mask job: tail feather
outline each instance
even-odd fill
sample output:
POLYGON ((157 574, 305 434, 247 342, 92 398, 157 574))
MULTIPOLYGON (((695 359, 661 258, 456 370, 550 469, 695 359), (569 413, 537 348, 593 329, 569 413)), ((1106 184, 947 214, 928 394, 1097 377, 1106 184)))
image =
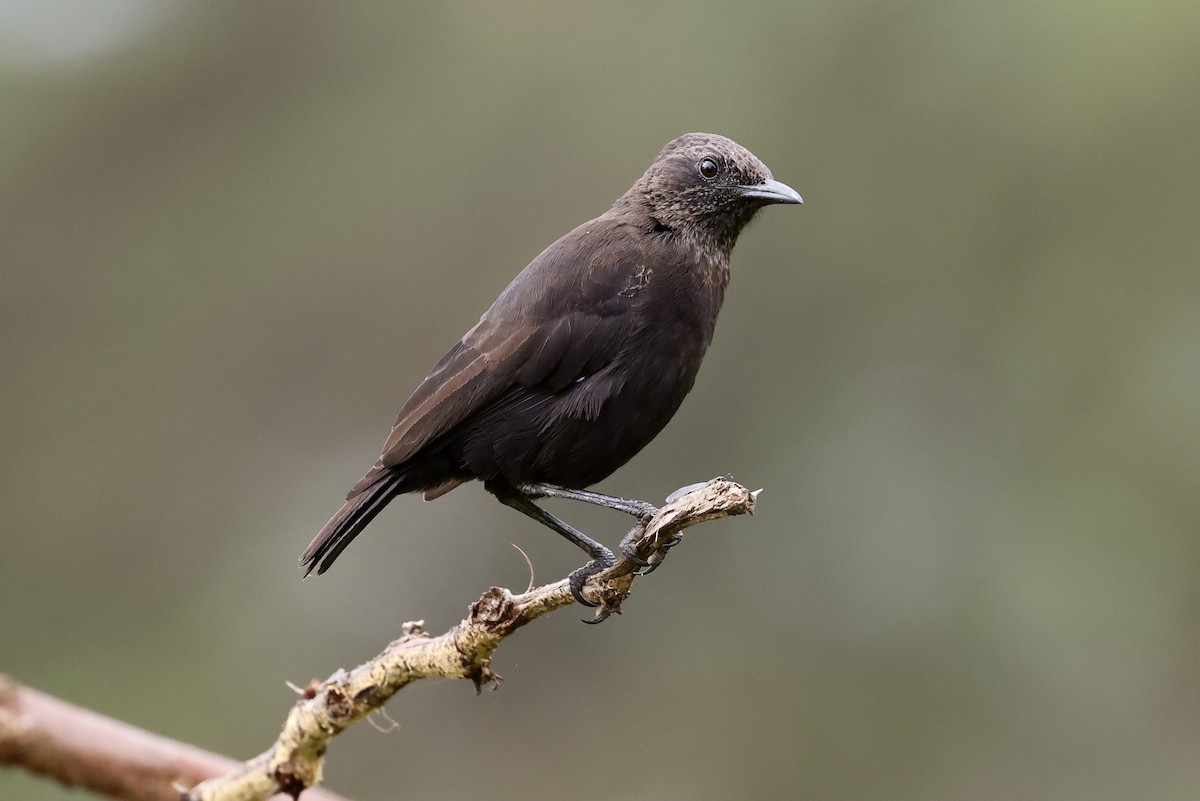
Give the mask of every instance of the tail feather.
POLYGON ((342 507, 319 532, 299 559, 306 577, 315 570, 319 576, 328 569, 340 554, 386 505, 393 498, 404 491, 401 486, 406 474, 385 470, 379 473, 377 480, 352 493, 342 507))

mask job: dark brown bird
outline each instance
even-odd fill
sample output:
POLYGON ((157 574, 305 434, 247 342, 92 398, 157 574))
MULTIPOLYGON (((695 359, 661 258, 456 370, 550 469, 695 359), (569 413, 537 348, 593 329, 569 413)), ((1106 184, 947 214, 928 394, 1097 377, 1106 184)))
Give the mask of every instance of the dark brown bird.
POLYGON ((582 490, 610 475, 647 445, 670 420, 691 388, 712 336, 729 277, 729 257, 740 231, 763 205, 803 203, 800 194, 778 181, 758 158, 729 138, 694 132, 670 141, 642 177, 604 213, 558 239, 519 273, 470 331, 442 358, 403 406, 377 461, 299 559, 306 572, 323 573, 370 521, 397 495, 419 491, 430 501, 475 478, 500 500, 548 526, 589 553, 593 561, 571 574, 575 599, 586 577, 615 561, 610 550, 534 504, 541 497, 567 497, 644 516, 649 504, 582 490))

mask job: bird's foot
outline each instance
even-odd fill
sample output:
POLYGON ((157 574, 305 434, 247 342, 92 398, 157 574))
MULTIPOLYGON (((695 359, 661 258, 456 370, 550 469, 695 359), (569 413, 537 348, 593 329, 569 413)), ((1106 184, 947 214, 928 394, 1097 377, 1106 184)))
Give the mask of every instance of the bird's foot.
POLYGON ((629 504, 629 508, 625 509, 626 512, 636 518, 640 523, 644 525, 648 524, 651 520, 659 511, 660 508, 646 501, 626 499, 629 504))
MULTIPOLYGON (((592 560, 568 574, 568 585, 572 596, 576 602, 585 607, 594 608, 601 605, 585 598, 581 592, 588 579, 609 568, 616 564, 617 560, 611 551, 605 551, 594 554, 592 560)), ((584 622, 599 622, 594 620, 584 622)))
POLYGON ((665 559, 669 550, 682 542, 684 538, 683 533, 676 533, 672 538, 658 545, 656 549, 647 560, 642 560, 646 563, 637 574, 639 576, 645 576, 655 571, 665 559))
POLYGON ((650 562, 639 554, 635 544, 626 541, 622 541, 618 547, 621 554, 625 559, 634 564, 637 568, 642 569, 649 567, 650 562))

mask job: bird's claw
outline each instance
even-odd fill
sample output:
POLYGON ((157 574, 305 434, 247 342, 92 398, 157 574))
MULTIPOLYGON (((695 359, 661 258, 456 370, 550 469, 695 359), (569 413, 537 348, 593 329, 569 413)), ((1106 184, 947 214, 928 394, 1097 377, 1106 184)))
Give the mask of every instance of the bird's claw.
POLYGON ((664 552, 668 551, 683 542, 684 536, 683 532, 678 532, 670 539, 664 542, 659 545, 659 551, 664 552))
POLYGON ((616 564, 616 558, 612 553, 600 554, 584 565, 571 572, 568 576, 568 586, 572 596, 576 602, 585 607, 594 608, 601 605, 585 598, 581 592, 588 579, 616 564))
MULTIPOLYGON (((615 565, 618 560, 612 552, 604 551, 594 555, 592 560, 568 574, 568 586, 573 599, 583 607, 598 608, 593 618, 582 622, 593 624, 601 622, 614 613, 619 613, 621 597, 609 598, 605 596, 599 604, 584 597, 583 588, 590 578, 615 565)), ((622 543, 619 548, 622 557, 635 565, 639 569, 635 571, 635 575, 642 576, 652 573, 662 562, 669 551, 683 541, 683 533, 677 533, 669 539, 653 545, 654 550, 646 559, 641 557, 633 543, 622 543)))
POLYGON ((684 537, 683 533, 677 533, 671 539, 659 544, 655 552, 650 556, 648 560, 641 560, 646 562, 645 566, 637 572, 637 576, 647 576, 656 570, 662 563, 665 559, 669 550, 682 542, 684 537))
POLYGON ((619 547, 621 553, 624 558, 639 568, 645 568, 649 566, 650 562, 640 556, 634 546, 623 542, 619 547))

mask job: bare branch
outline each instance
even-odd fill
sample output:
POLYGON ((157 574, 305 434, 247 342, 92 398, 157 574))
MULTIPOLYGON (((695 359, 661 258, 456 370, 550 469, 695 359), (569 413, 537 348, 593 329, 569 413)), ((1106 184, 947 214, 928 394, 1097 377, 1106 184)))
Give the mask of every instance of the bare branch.
MULTIPOLYGON (((442 635, 431 638, 418 623, 404 624, 403 635, 376 657, 349 672, 339 670, 323 682, 310 684, 289 714, 282 731, 272 748, 224 777, 204 782, 183 797, 189 801, 260 801, 280 792, 294 796, 321 782, 325 749, 333 736, 381 707, 390 697, 413 681, 432 677, 472 679, 478 692, 485 684, 496 686, 500 679, 490 669, 491 656, 503 639, 534 619, 574 602, 566 579, 516 595, 503 588, 493 587, 469 607, 468 617, 442 635)), ((753 512, 757 493, 721 477, 676 494, 646 523, 635 526, 622 542, 622 549, 655 567, 683 529, 704 521, 753 512)), ((614 565, 589 579, 582 590, 585 597, 600 604, 595 621, 620 611, 639 566, 624 557, 614 565)))
MULTIPOLYGON (((0 765, 17 765, 68 786, 79 786, 126 801, 179 801, 179 786, 190 787, 203 780, 228 773, 240 767, 237 761, 151 733, 38 692, 0 674, 0 765)), ((313 801, 345 801, 338 795, 319 789, 304 797, 313 801)))

